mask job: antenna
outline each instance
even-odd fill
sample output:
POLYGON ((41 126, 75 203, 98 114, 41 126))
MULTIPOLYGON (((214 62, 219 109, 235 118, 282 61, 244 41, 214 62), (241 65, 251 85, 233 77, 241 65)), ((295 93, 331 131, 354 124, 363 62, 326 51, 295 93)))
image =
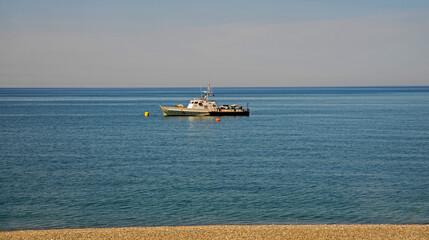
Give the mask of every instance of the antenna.
POLYGON ((206 94, 206 100, 209 101, 209 97, 211 93, 210 87, 210 83, 209 82, 206 94))

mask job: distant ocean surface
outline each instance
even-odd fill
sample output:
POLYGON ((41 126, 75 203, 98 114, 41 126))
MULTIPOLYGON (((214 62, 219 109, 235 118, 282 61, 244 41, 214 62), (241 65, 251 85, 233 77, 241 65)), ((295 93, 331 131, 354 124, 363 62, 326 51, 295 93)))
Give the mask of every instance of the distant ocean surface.
POLYGON ((38 89, 0 88, 0 230, 104 227, 191 225, 234 224, 429 224, 429 87, 352 87, 348 88, 214 88, 215 98, 219 105, 238 103, 250 106, 250 117, 221 117, 221 122, 216 122, 214 117, 164 117, 158 105, 187 104, 190 99, 200 95, 199 88, 84 89, 38 89), (146 111, 150 112, 150 117, 143 117, 146 111))

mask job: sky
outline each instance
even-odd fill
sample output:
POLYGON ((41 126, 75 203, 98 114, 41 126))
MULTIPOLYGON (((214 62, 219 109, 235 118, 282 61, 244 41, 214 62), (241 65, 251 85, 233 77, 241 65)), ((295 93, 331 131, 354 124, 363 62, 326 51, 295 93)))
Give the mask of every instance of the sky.
POLYGON ((429 0, 326 0, 322 1, 304 0, 297 1, 279 0, 152 0, 73 0, 0 0, 0 87, 201 87, 210 82, 214 87, 295 87, 318 86, 429 86, 429 0))

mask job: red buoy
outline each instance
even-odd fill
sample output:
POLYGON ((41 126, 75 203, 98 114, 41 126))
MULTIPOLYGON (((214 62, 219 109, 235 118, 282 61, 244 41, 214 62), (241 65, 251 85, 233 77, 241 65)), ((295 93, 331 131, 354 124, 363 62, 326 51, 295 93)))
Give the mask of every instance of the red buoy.
POLYGON ((218 118, 216 118, 216 121, 219 122, 221 120, 218 118))

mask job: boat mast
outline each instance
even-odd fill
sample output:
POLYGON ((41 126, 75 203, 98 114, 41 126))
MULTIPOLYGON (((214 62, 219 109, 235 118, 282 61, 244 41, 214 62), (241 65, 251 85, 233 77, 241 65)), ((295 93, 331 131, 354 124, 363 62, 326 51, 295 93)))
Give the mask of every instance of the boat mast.
POLYGON ((211 92, 210 88, 210 84, 208 84, 208 86, 207 91, 202 91, 200 92, 205 94, 203 99, 207 101, 209 101, 209 95, 213 93, 211 92))

